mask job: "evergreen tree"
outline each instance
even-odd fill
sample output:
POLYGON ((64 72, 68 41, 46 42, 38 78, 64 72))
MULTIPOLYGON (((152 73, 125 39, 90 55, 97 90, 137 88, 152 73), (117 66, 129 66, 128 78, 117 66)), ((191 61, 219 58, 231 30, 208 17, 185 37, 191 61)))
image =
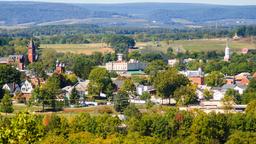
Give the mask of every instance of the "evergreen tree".
POLYGON ((14 111, 11 97, 9 93, 7 92, 6 92, 2 100, 1 99, 0 107, 0 111, 3 112, 8 113, 12 113, 14 111))

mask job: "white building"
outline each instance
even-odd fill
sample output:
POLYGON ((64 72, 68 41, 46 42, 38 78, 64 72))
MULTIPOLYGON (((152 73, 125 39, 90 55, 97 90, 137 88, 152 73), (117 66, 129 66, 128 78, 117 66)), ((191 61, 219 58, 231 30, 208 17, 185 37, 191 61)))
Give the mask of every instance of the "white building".
POLYGON ((145 91, 146 92, 150 93, 156 90, 152 87, 154 86, 148 86, 140 85, 136 87, 136 91, 138 95, 142 95, 145 91))
POLYGON ((224 61, 229 61, 230 59, 230 49, 228 45, 228 41, 226 45, 225 52, 224 61))
POLYGON ((20 92, 20 88, 18 84, 12 83, 7 84, 3 85, 2 89, 9 91, 10 93, 15 95, 16 93, 20 92))
POLYGON ((179 64, 179 60, 177 59, 169 59, 168 61, 168 65, 172 67, 174 67, 178 62, 179 64))
POLYGON ((27 80, 22 84, 21 88, 21 92, 24 94, 31 94, 33 90, 33 88, 32 83, 31 83, 27 80))
POLYGON ((128 71, 135 71, 144 70, 147 65, 146 63, 143 63, 136 60, 132 59, 131 60, 127 62, 123 60, 122 56, 123 56, 122 54, 118 54, 118 60, 113 62, 106 63, 106 69, 109 71, 116 71, 118 73, 124 73, 128 71))

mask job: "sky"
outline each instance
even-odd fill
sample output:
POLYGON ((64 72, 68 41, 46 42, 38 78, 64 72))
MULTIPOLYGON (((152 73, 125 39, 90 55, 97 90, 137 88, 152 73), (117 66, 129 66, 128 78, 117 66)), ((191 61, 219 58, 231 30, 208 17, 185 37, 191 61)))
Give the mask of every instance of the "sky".
POLYGON ((1 1, 32 1, 49 2, 55 2, 72 3, 128 3, 145 2, 167 2, 174 3, 172 2, 181 3, 201 3, 212 4, 229 5, 256 5, 256 0, 0 0, 1 1))

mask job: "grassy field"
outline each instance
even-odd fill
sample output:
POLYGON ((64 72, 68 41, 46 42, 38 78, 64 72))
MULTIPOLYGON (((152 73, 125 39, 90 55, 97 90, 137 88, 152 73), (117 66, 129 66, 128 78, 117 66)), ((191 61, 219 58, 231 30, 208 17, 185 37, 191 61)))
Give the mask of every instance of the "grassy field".
POLYGON ((91 54, 94 52, 101 52, 103 53, 108 52, 112 52, 114 51, 110 48, 108 48, 106 44, 98 43, 94 43, 92 44, 41 44, 40 48, 45 49, 54 49, 58 52, 62 52, 65 53, 70 52, 74 53, 91 54))
MULTIPOLYGON (((226 46, 226 40, 224 39, 212 39, 208 40, 187 40, 169 41, 170 42, 163 41, 158 44, 151 42, 143 43, 138 43, 137 46, 142 48, 143 50, 148 51, 155 51, 155 50, 159 51, 166 52, 169 47, 171 47, 175 50, 178 49, 182 51, 187 51, 185 50, 194 51, 224 51, 224 50, 226 46)), ((249 41, 239 40, 241 41, 231 41, 229 45, 232 51, 239 51, 243 48, 256 48, 256 45, 254 44, 249 41)))
MULTIPOLYGON (((167 41, 162 41, 157 44, 153 42, 138 42, 136 47, 140 47, 143 51, 159 51, 166 52, 169 47, 171 47, 175 50, 178 49, 181 51, 187 51, 185 50, 194 51, 224 51, 224 50, 226 46, 226 40, 224 39, 211 39, 203 40, 205 39, 202 39, 198 40, 181 40, 173 41, 165 42, 167 41)), ((91 54, 94 52, 113 52, 112 48, 108 48, 106 44, 100 43, 94 43, 92 44, 43 44, 42 43, 41 48, 46 49, 54 49, 58 52, 69 52, 76 53, 91 54)), ((250 40, 241 40, 237 41, 230 41, 230 45, 231 51, 239 51, 243 48, 256 48, 256 44, 251 42, 250 40)))

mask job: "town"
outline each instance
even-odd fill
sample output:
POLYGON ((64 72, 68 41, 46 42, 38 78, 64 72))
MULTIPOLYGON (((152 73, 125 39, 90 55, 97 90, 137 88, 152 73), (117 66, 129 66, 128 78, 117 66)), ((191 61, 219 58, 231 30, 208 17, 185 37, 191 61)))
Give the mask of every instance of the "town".
POLYGON ((225 1, 214 3, 202 1, 203 4, 190 3, 162 3, 158 1, 147 3, 136 0, 136 3, 110 3, 106 4, 102 2, 90 4, 81 0, 69 2, 61 0, 57 3, 41 0, 45 2, 5 1, 0 1, 0 143, 9 144, 145 144, 256 144, 256 9, 255 2, 249 2, 251 6, 247 6, 245 1, 236 0, 231 4, 225 1), (243 5, 232 6, 239 3, 243 5))

